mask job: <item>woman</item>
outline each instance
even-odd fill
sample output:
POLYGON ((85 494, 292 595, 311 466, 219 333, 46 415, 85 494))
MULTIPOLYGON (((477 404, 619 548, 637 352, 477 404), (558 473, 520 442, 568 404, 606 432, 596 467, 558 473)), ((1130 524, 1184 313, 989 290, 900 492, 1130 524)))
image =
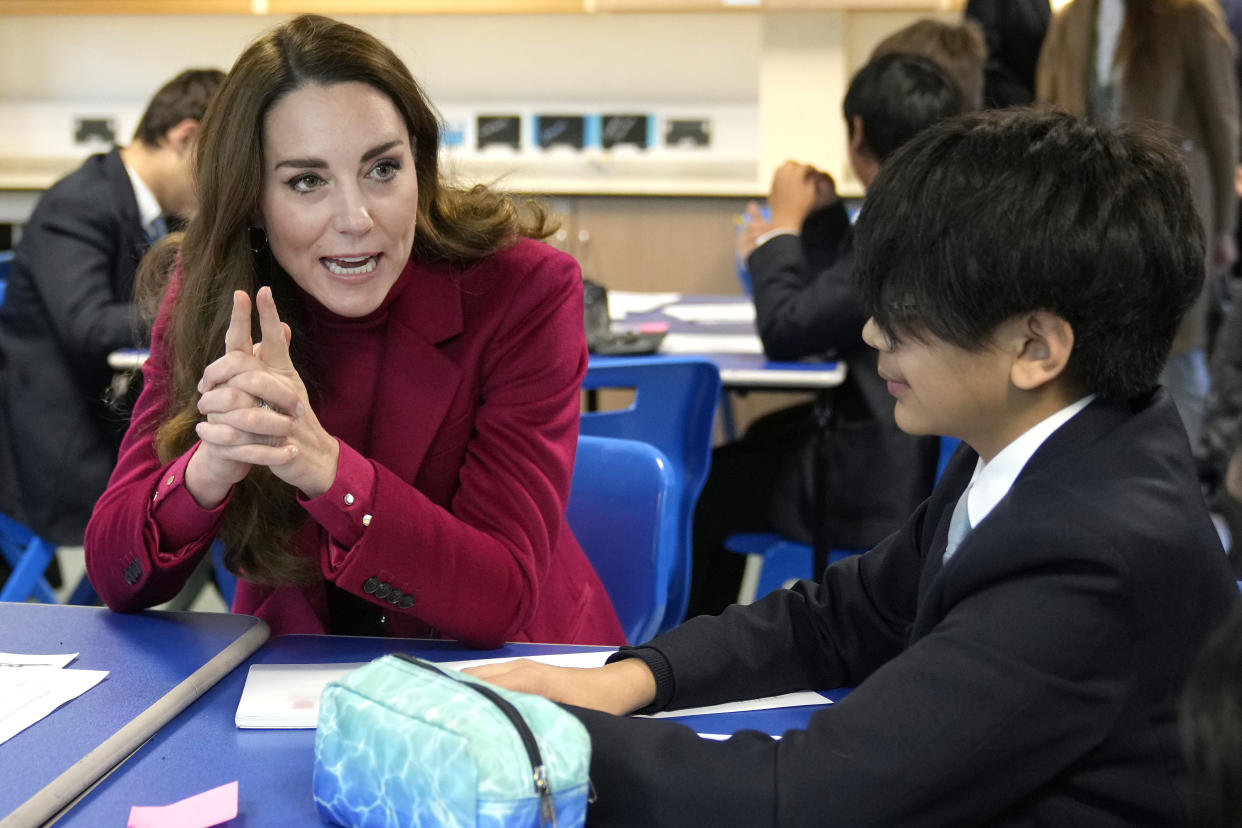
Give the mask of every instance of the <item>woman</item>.
MULTIPOLYGON (((1054 16, 1043 45, 1037 71, 1037 100, 1089 118, 1098 125, 1152 121, 1168 126, 1185 153, 1197 207, 1209 241, 1206 274, 1214 279, 1225 273, 1237 257, 1234 233, 1237 200, 1233 183, 1238 154, 1238 96, 1234 71, 1233 44, 1215 0, 1075 0, 1054 16)), ((1171 391, 1194 446, 1202 428, 1207 383, 1207 297, 1211 293, 1206 288, 1198 304, 1184 318, 1162 381, 1171 391)), ((1107 193, 1109 182, 1100 182, 1101 193, 1107 193)))
POLYGON ((144 386, 115 471, 89 522, 85 545, 90 580, 111 608, 126 612, 160 603, 176 593, 217 534, 226 542, 228 566, 241 575, 232 609, 262 617, 276 633, 308 632, 451 637, 485 648, 510 640, 619 643, 624 637, 603 589, 563 519, 577 437, 579 383, 586 366, 580 276, 572 259, 532 240, 554 229, 537 207, 523 220, 509 200, 482 187, 462 192, 438 179, 438 120, 408 70, 391 51, 362 30, 324 18, 304 15, 272 30, 243 52, 202 123, 196 157, 201 210, 186 232, 149 257, 142 280, 152 288, 161 262, 176 264, 154 331, 144 386), (256 311, 260 338, 251 341, 256 311))

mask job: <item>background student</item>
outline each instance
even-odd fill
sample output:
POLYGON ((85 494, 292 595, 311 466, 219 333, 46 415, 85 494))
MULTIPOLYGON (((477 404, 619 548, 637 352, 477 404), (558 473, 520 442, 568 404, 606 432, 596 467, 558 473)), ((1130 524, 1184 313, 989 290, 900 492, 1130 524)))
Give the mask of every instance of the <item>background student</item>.
MULTIPOLYGON (((833 351, 848 364, 847 382, 836 394, 838 420, 824 510, 835 548, 867 548, 892 532, 930 491, 938 452, 938 440, 905 435, 895 425, 884 385, 875 372, 875 353, 861 341, 863 317, 853 287, 853 230, 830 175, 792 160, 777 168, 768 200, 770 219, 765 221, 754 204, 737 246, 751 273, 759 334, 770 359, 795 359, 833 351)), ((736 599, 743 562, 723 549, 724 538, 736 531, 776 531, 809 543, 820 515, 814 484, 816 422, 809 403, 769 415, 752 425, 745 438, 717 449, 695 513, 693 579, 689 616, 717 613, 736 599)), ((851 163, 865 187, 894 150, 927 126, 962 111, 962 97, 953 81, 929 59, 892 53, 869 62, 853 78, 843 103, 851 163)))
POLYGON ((830 566, 819 583, 806 581, 715 617, 698 617, 592 671, 521 662, 478 668, 476 674, 517 690, 533 690, 571 705, 592 736, 593 824, 662 826, 694 821, 718 826, 1184 825, 1175 703, 1193 654, 1239 599, 1205 506, 1181 421, 1167 393, 1155 384, 1182 314, 1194 303, 1202 281, 1203 237, 1179 151, 1137 130, 1106 134, 1064 114, 1006 110, 953 119, 924 131, 891 157, 871 187, 858 223, 855 266, 862 307, 871 315, 863 336, 875 348, 903 430, 956 435, 964 441, 934 491, 903 528, 870 551, 830 566), (853 693, 777 741, 749 730, 715 743, 678 724, 608 715, 675 708, 852 684, 853 693))
POLYGON ((1039 55, 1051 14, 1050 0, 968 0, 964 15, 982 28, 986 41, 987 59, 985 72, 984 107, 995 108, 1031 104, 1035 98, 1036 69, 1039 55))
POLYGON ((306 14, 268 31, 241 54, 201 126, 196 168, 202 209, 181 236, 172 237, 145 262, 140 281, 157 292, 172 277, 154 332, 146 380, 114 474, 87 527, 86 563, 91 582, 110 607, 127 612, 161 603, 177 591, 218 534, 227 542, 226 563, 239 577, 233 609, 265 619, 273 633, 340 633, 452 638, 491 648, 509 640, 618 643, 625 639, 605 592, 564 518, 577 440, 580 382, 586 367, 581 275, 573 258, 534 241, 556 227, 536 204, 523 214, 512 200, 486 188, 459 189, 439 177, 439 119, 405 66, 392 51, 360 28, 306 14))
POLYGON ((1180 145, 1189 169, 1196 205, 1207 234, 1206 272, 1209 278, 1198 304, 1185 316, 1162 379, 1177 404, 1193 444, 1200 438, 1209 379, 1206 357, 1209 297, 1219 295, 1216 283, 1238 259, 1234 236, 1238 197, 1233 188, 1239 148, 1239 101, 1232 40, 1215 0, 1074 0, 1053 17, 1041 51, 1037 75, 1037 100, 1090 119, 1101 127, 1147 120, 1168 126, 1172 139, 1180 145))
POLYGON ((1180 721, 1182 744, 1188 770, 1188 784, 1190 808, 1194 824, 1200 828, 1239 828, 1242 824, 1242 606, 1237 606, 1199 653, 1181 698, 1180 721))
POLYGON ((199 122, 225 74, 217 69, 190 69, 165 84, 149 102, 130 144, 93 157, 48 190, 38 201, 17 245, 0 318, 0 434, 17 463, 12 490, 0 483, 0 511, 22 517, 39 534, 56 545, 80 545, 89 515, 113 468, 127 420, 126 402, 106 399, 112 376, 106 357, 113 350, 145 344, 148 338, 133 299, 134 270, 150 243, 164 233, 168 222, 186 218, 195 208, 191 160, 199 122))

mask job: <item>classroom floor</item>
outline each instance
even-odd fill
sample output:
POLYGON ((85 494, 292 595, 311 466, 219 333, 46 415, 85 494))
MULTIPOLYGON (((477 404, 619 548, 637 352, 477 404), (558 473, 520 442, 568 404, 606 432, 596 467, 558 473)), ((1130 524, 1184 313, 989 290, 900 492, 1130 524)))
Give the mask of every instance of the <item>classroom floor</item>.
MULTIPOLYGON (((59 547, 57 552, 62 574, 62 586, 56 590, 58 599, 64 602, 85 572, 83 547, 59 547)), ((219 593, 212 584, 208 582, 192 599, 187 609, 206 612, 223 612, 228 611, 219 593)), ((156 608, 167 609, 171 605, 165 604, 156 608)))

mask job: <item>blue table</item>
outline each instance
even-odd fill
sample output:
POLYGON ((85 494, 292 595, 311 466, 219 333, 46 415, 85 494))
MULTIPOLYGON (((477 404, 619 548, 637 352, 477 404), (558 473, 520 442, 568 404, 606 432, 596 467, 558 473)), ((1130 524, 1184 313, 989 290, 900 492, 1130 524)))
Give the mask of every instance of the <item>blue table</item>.
POLYGON ((40 825, 128 755, 195 698, 254 651, 268 638, 267 627, 260 620, 246 615, 149 611, 131 615, 116 614, 104 608, 0 602, 0 651, 32 654, 81 653, 70 668, 109 670, 109 675, 93 688, 0 746, 0 766, 3 770, 0 803, 1 827, 40 825))
MULTIPOLYGON (((250 663, 364 662, 390 652, 407 652, 432 660, 452 660, 499 656, 518 656, 605 649, 564 645, 511 644, 494 651, 470 650, 455 642, 376 638, 292 635, 276 638, 199 699, 72 808, 57 826, 97 826, 124 825, 132 804, 157 805, 170 803, 237 779, 239 783, 239 815, 229 826, 299 826, 320 824, 311 794, 314 730, 239 730, 233 722, 250 663)), ((725 732, 748 727, 776 733, 805 724, 814 708, 787 709, 716 716, 685 719, 704 732, 725 732)))

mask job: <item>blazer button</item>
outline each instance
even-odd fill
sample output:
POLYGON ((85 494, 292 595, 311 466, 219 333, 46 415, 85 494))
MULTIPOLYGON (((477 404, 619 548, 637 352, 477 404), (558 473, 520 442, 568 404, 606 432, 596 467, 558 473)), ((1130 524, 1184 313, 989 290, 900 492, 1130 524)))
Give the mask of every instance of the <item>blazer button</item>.
POLYGON ((400 609, 408 609, 414 605, 415 600, 412 596, 406 595, 400 599, 397 605, 400 609))
POLYGON ((386 582, 380 582, 374 593, 377 598, 384 599, 391 593, 392 589, 391 585, 386 582))
POLYGON ((366 594, 374 594, 379 585, 378 577, 372 576, 365 581, 362 588, 366 594))
POLYGON ((404 597, 404 593, 401 590, 394 588, 391 593, 387 596, 386 600, 393 605, 398 605, 399 601, 404 597))

